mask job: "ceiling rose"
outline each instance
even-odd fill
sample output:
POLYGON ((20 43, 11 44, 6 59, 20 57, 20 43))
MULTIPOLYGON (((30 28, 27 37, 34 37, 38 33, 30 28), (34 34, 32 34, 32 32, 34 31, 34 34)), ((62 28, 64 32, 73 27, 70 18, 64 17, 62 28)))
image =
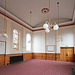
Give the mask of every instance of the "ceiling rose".
POLYGON ((43 8, 41 11, 42 13, 47 14, 49 12, 49 8, 43 8))

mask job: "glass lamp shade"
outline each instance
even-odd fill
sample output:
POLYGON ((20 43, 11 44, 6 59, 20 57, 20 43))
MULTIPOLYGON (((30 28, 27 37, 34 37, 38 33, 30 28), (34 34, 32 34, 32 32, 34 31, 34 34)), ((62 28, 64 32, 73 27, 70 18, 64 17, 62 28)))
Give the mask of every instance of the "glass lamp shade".
POLYGON ((53 28, 54 30, 58 30, 59 28, 60 27, 56 24, 53 28))
POLYGON ((46 31, 46 33, 50 32, 49 28, 48 28, 44 31, 46 31))
POLYGON ((4 37, 8 38, 8 37, 7 33, 4 33, 3 36, 4 37))
POLYGON ((48 28, 48 24, 46 22, 43 26, 44 29, 47 29, 48 28))

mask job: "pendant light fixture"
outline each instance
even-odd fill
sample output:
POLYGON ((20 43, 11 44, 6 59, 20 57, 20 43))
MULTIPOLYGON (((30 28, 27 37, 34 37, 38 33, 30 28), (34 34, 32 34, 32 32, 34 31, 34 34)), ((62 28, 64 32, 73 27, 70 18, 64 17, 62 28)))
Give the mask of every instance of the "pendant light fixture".
MULTIPOLYGON (((31 27, 31 22, 32 12, 30 10, 30 25, 31 27)), ((31 39, 29 37, 30 41, 29 39, 28 43, 31 43, 31 39)), ((31 38, 30 34, 29 35, 31 38)))
POLYGON ((31 20, 32 12, 30 10, 30 26, 31 24, 31 20))
MULTIPOLYGON (((48 13, 49 10, 49 21, 46 21, 45 24, 43 25, 43 27, 47 33, 49 32, 53 29, 55 30, 58 30, 59 28, 58 24, 56 24, 56 22, 50 23, 51 21, 50 22, 51 18, 50 18, 50 0, 49 0, 49 9, 48 8, 44 8, 42 9, 42 13, 48 13), (45 10, 44 10, 45 9, 45 10)), ((57 2, 57 5, 58 5, 58 20, 59 20, 59 2, 57 2)), ((59 22, 58 23, 59 23, 59 22)))
MULTIPOLYGON (((7 28, 7 25, 5 15, 4 18, 4 31, 1 35, 0 33, 0 36, 8 38, 8 36, 6 32, 7 28)), ((5 8, 4 13, 6 16, 6 0, 5 1, 5 8)))

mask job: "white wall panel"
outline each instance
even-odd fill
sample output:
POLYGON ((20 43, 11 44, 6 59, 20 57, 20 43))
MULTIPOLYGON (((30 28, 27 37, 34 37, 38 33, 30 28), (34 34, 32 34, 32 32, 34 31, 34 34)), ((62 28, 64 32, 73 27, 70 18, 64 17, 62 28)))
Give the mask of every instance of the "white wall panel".
POLYGON ((5 54, 5 42, 0 42, 0 54, 5 54))
POLYGON ((33 35, 33 52, 40 53, 44 53, 45 51, 45 38, 44 38, 45 36, 45 32, 41 31, 37 32, 34 32, 33 35))
POLYGON ((60 40, 61 38, 60 42, 60 46, 63 47, 74 47, 74 28, 70 27, 72 28, 65 28, 60 30, 60 40))
MULTIPOLYGON (((4 26, 4 16, 3 18, 1 14, 0 17, 0 33, 2 33, 6 30, 6 26, 4 26), (5 28, 5 29, 4 30, 4 28, 5 28)), ((0 41, 5 41, 5 38, 4 37, 0 37, 0 41)))
POLYGON ((52 30, 48 33, 46 33, 46 45, 55 45, 56 43, 56 35, 54 30, 52 30))

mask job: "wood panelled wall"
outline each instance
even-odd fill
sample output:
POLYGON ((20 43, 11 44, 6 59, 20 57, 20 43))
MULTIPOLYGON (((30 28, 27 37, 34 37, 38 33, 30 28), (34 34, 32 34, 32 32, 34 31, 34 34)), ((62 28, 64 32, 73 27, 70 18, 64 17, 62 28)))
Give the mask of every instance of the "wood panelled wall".
POLYGON ((60 54, 56 54, 52 53, 54 54, 50 53, 25 53, 21 54, 9 54, 5 55, 5 57, 4 59, 4 55, 0 55, 0 66, 4 65, 4 61, 5 61, 5 65, 11 64, 10 63, 10 57, 15 56, 19 56, 23 55, 23 61, 25 61, 31 59, 37 59, 50 60, 55 60, 55 56, 56 56, 56 60, 59 61, 60 57, 60 54))
POLYGON ((6 65, 10 64, 10 57, 15 56, 19 56, 23 55, 23 61, 27 60, 32 59, 32 53, 22 53, 24 54, 20 53, 22 54, 11 54, 3 55, 5 54, 0 54, 0 66, 3 66, 5 64, 6 65), (4 58, 4 56, 5 56, 5 57, 4 58))
POLYGON ((45 61, 46 57, 46 54, 44 53, 33 53, 32 56, 33 59, 44 59, 45 61))
POLYGON ((25 61, 31 59, 32 59, 32 53, 24 53, 23 56, 23 61, 25 61))
POLYGON ((51 60, 55 60, 59 61, 60 59, 60 54, 55 53, 57 54, 53 53, 33 53, 32 56, 33 54, 33 59, 38 59, 51 60))
POLYGON ((73 61, 75 62, 75 55, 74 53, 74 57, 73 61))
POLYGON ((0 66, 4 65, 4 54, 0 54, 0 66))
POLYGON ((46 59, 49 60, 55 60, 60 61, 60 54, 56 53, 47 53, 46 56, 47 54, 46 59))
POLYGON ((15 56, 21 56, 23 54, 7 54, 5 57, 5 65, 11 64, 10 63, 10 57, 15 56))
POLYGON ((4 65, 5 63, 5 65, 10 64, 10 57, 13 56, 18 56, 23 55, 23 61, 25 61, 31 59, 37 59, 50 60, 63 61, 75 61, 74 48, 75 47, 61 47, 60 52, 60 54, 54 53, 30 53, 16 54, 8 54, 6 55, 0 54, 0 66, 4 65))

